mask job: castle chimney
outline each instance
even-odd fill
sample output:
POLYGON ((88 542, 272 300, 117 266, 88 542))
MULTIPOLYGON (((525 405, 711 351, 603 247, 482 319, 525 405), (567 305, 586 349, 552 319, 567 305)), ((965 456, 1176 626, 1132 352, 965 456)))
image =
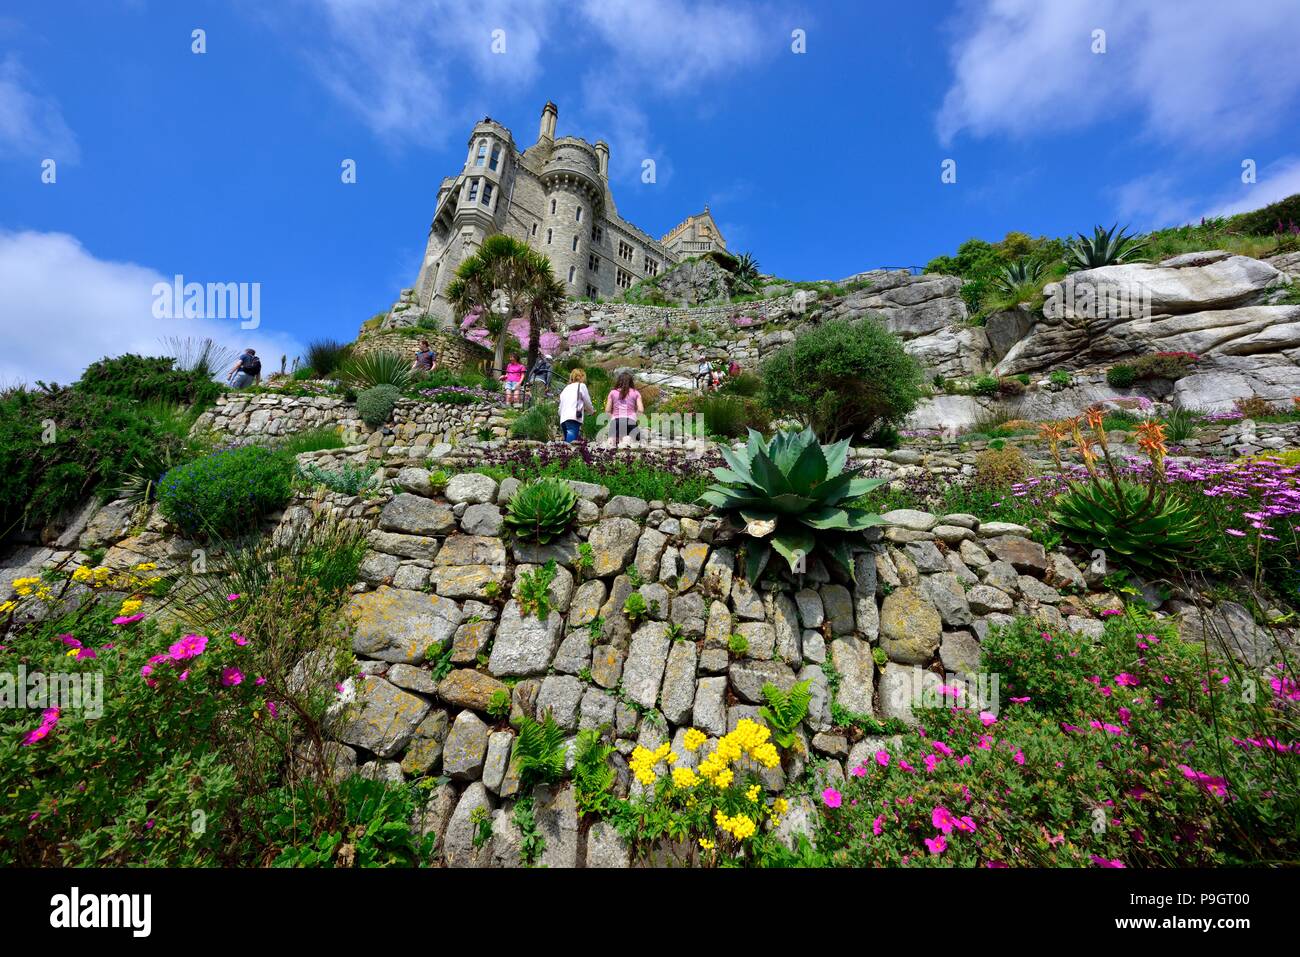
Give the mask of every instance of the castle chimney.
POLYGON ((539 127, 539 140, 554 141, 558 110, 554 102, 548 101, 545 105, 542 112, 539 127))
POLYGON ((609 147, 605 141, 600 140, 595 143, 595 150, 598 158, 599 166, 599 172, 602 179, 608 179, 609 147))

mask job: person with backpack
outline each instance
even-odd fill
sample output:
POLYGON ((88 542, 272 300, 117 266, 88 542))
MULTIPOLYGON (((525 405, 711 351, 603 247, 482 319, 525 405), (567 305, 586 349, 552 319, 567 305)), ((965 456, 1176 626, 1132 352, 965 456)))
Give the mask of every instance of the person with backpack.
POLYGON ((232 367, 228 376, 228 382, 234 389, 242 389, 260 381, 261 363, 254 350, 250 346, 241 354, 232 367))
POLYGON ((569 382, 561 392, 559 398, 559 415, 565 443, 576 442, 581 435, 584 415, 595 410, 586 383, 586 372, 580 368, 574 368, 570 374, 569 382))

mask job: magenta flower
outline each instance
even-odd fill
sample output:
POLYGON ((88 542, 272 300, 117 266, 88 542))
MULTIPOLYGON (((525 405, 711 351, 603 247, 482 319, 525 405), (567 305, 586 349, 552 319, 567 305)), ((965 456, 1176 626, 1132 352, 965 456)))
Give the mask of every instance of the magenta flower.
POLYGON ((839 808, 842 803, 842 796, 840 792, 834 788, 828 787, 823 791, 821 796, 825 806, 834 809, 839 808))
POLYGON ((197 656, 205 650, 208 640, 206 636, 191 634, 185 636, 179 641, 170 646, 168 650, 171 659, 178 662, 188 660, 197 656))
POLYGON ((1100 616, 1107 617, 1117 615, 1122 613, 1120 609, 1105 609, 1100 612, 1100 616))
POLYGON ((946 838, 941 834, 932 839, 928 838, 924 839, 924 843, 932 855, 941 855, 947 848, 946 838))
POLYGON ((227 601, 231 601, 232 602, 237 600, 241 597, 239 593, 233 593, 226 596, 227 601))
POLYGON ((236 633, 232 633, 231 638, 235 645, 242 647, 248 645, 248 639, 236 633))
POLYGON ((96 652, 91 648, 83 647, 78 649, 75 659, 78 660, 93 659, 97 657, 96 652))
POLYGON ((888 752, 884 750, 878 750, 875 754, 875 759, 878 764, 883 767, 888 767, 890 760, 890 756, 888 752))
POLYGON ((1121 673, 1116 676, 1115 681, 1116 684, 1122 686, 1135 687, 1139 685, 1139 680, 1134 676, 1128 673, 1121 673))
POLYGON ((112 619, 112 623, 116 625, 126 625, 135 623, 142 620, 147 616, 143 613, 139 613, 129 616, 119 616, 112 619))
POLYGON ((873 820, 872 831, 873 835, 878 836, 882 833, 885 817, 883 814, 878 816, 873 820))
POLYGON ((932 812, 932 824, 938 829, 945 834, 951 833, 952 830, 956 823, 956 819, 946 807, 942 806, 936 806, 932 812))
POLYGON ((866 774, 866 768, 862 765, 858 765, 850 771, 850 774, 855 777, 864 777, 866 774))
POLYGON ((986 728, 996 723, 997 717, 988 711, 983 711, 979 713, 979 719, 986 728))
POLYGON ((1104 868, 1124 868, 1125 866, 1122 862, 1117 859, 1106 859, 1095 855, 1091 855, 1091 862, 1097 866, 1104 868))
POLYGON ((244 680, 244 676, 238 668, 231 666, 225 668, 222 673, 221 684, 226 687, 230 687, 238 685, 244 680))

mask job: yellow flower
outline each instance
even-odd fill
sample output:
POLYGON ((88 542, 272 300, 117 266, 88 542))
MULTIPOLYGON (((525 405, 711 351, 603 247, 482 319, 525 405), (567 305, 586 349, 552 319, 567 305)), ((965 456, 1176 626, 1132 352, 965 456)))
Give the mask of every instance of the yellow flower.
POLYGON ((85 582, 90 580, 93 576, 92 569, 88 566, 79 566, 73 573, 72 578, 74 582, 85 582))
POLYGON ((699 840, 700 847, 705 850, 712 850, 716 846, 714 842, 702 837, 699 840))
POLYGON ((138 571, 149 571, 154 570, 158 567, 155 563, 147 562, 138 564, 134 567, 138 571))
POLYGON ((699 783, 699 779, 695 772, 688 768, 681 767, 675 768, 672 772, 672 778, 674 785, 679 788, 691 788, 695 786, 699 783))
POLYGON ((7 613, 17 607, 17 601, 10 600, 0 603, 0 614, 7 613))
POLYGON ((788 802, 784 797, 779 797, 774 801, 773 810, 776 815, 785 815, 788 810, 788 802))
POLYGON ((686 750, 693 752, 708 741, 707 735, 695 728, 691 728, 685 734, 683 743, 686 750))
POLYGON ((734 779, 734 772, 729 769, 724 769, 715 776, 713 782, 718 788, 725 788, 731 784, 734 779))
POLYGON ((756 801, 761 790, 760 785, 755 784, 748 789, 746 793, 747 800, 751 802, 756 801))
POLYGON ((135 599, 128 599, 123 601, 119 613, 120 616, 130 616, 135 614, 142 608, 143 604, 141 600, 135 599))

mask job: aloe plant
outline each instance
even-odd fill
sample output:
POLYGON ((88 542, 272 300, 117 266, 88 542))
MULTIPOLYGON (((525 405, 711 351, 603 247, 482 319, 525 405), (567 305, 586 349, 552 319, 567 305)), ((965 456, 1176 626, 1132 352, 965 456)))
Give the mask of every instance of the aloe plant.
POLYGON ((1043 272, 1043 263, 1023 257, 1004 267, 993 281, 996 287, 1004 293, 1011 293, 1030 283, 1039 281, 1043 272))
POLYGON ((1108 230, 1099 225, 1095 227, 1093 237, 1088 237, 1080 233, 1077 240, 1071 241, 1067 249, 1066 262, 1074 269, 1088 269, 1122 263, 1145 245, 1126 233, 1127 227, 1118 230, 1116 223, 1108 230))
POLYGON ((565 481, 547 476, 524 485, 510 500, 504 522, 517 537, 541 544, 548 544, 568 531, 577 517, 578 497, 565 481))
POLYGON ((1138 566, 1150 570, 1167 568, 1196 555, 1205 536, 1199 518, 1183 503, 1167 498, 1150 498, 1146 486, 1120 480, 1117 488, 1108 489, 1088 484, 1079 484, 1058 498, 1050 519, 1065 539, 1090 549, 1104 549, 1110 559, 1122 565, 1138 566))
POLYGON ((713 469, 715 481, 699 499, 730 515, 748 537, 745 546, 747 579, 756 584, 774 551, 786 560, 791 572, 803 572, 806 560, 818 552, 853 577, 851 550, 866 529, 881 522, 880 516, 847 504, 884 483, 885 479, 861 479, 845 469, 849 439, 822 447, 811 428, 800 432, 780 431, 767 443, 759 433, 750 429, 746 446, 736 452, 724 446, 719 449, 728 466, 713 469))

